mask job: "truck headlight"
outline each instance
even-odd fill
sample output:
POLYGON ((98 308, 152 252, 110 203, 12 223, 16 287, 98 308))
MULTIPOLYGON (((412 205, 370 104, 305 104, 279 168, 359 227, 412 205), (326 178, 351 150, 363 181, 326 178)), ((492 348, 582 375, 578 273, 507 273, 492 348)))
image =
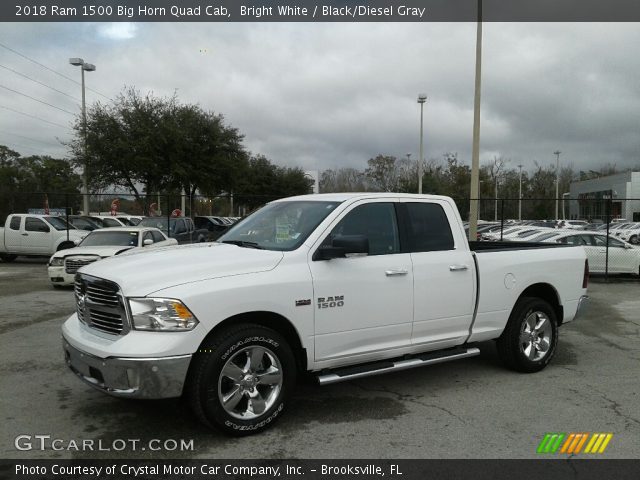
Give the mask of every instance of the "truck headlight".
POLYGON ((198 324, 198 320, 183 303, 176 299, 156 298, 128 298, 132 319, 132 325, 134 329, 150 331, 190 331, 198 324))
POLYGON ((57 257, 55 258, 51 258, 49 266, 62 266, 64 263, 64 259, 61 257, 57 257))

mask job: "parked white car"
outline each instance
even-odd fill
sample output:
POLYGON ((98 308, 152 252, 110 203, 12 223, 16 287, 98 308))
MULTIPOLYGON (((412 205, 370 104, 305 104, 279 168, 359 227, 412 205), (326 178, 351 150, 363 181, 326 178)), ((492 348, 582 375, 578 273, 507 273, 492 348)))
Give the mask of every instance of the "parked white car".
POLYGON ((640 244, 640 223, 636 223, 632 225, 621 230, 620 234, 616 235, 621 239, 634 245, 640 244))
POLYGON ((7 217, 4 228, 0 228, 0 258, 7 263, 14 260, 19 256, 51 256, 55 251, 71 248, 78 244, 89 232, 77 229, 65 221, 63 217, 47 215, 25 214, 12 214, 7 217))
POLYGON ((120 227, 124 227, 129 226, 124 221, 120 219, 115 216, 92 215, 91 218, 101 225, 104 228, 120 227))
POLYGON ((591 273, 604 273, 608 270, 609 274, 623 274, 628 273, 640 275, 640 248, 636 248, 632 245, 610 235, 609 238, 609 252, 607 260, 607 236, 601 232, 595 232, 583 231, 581 232, 566 232, 559 236, 553 237, 541 241, 552 243, 567 244, 577 246, 583 246, 589 261, 589 268, 591 273))
POLYGON ((589 224, 587 221, 579 220, 561 220, 563 221, 559 221, 559 228, 569 229, 576 230, 584 230, 585 227, 589 224))
POLYGON ((48 275, 53 287, 73 285, 76 272, 82 267, 96 261, 130 251, 178 244, 177 240, 167 237, 159 229, 147 227, 115 227, 93 230, 77 247, 57 252, 50 258, 48 266, 48 275))

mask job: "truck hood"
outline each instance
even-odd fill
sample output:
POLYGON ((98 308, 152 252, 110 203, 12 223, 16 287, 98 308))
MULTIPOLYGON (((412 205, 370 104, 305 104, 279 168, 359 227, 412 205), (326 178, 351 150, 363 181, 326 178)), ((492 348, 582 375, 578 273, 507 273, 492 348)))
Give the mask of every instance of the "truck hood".
POLYGON ((78 247, 57 251, 52 258, 58 258, 78 255, 91 256, 110 257, 131 249, 136 247, 126 246, 88 246, 86 247, 78 247))
POLYGON ((245 248, 233 245, 217 243, 200 243, 196 244, 152 248, 152 250, 137 249, 94 263, 82 268, 81 273, 110 280, 118 284, 126 296, 145 296, 159 290, 174 286, 227 276, 262 272, 274 269, 283 257, 283 252, 245 248))

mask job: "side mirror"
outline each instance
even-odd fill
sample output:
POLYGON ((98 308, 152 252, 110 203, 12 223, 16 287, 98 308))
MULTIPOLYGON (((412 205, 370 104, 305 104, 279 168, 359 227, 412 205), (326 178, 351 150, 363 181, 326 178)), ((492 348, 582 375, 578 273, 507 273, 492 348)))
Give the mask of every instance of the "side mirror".
POLYGON ((321 246, 314 255, 314 260, 329 260, 335 258, 343 258, 352 255, 368 255, 369 251, 369 242, 367 237, 363 235, 347 235, 343 236, 333 237, 331 245, 321 246))
POLYGON ((143 246, 149 246, 155 243, 153 239, 144 239, 143 242, 143 246))

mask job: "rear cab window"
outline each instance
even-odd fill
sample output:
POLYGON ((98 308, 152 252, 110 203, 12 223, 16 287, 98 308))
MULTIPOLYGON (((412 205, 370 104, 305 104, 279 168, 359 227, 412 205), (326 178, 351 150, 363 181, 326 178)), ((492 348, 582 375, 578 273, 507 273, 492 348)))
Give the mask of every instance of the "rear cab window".
POLYGON ((408 234, 409 246, 409 250, 414 253, 435 251, 454 250, 454 240, 449 221, 445 212, 441 205, 436 203, 416 202, 407 202, 406 205, 408 216, 408 224, 409 230, 408 234))

